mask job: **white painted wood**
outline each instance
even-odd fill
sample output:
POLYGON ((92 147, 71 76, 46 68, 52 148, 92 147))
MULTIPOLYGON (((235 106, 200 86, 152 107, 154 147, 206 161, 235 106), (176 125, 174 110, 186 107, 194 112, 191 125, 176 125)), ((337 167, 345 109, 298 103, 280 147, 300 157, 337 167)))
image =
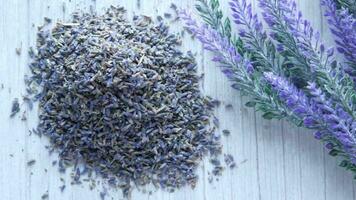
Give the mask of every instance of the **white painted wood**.
MULTIPOLYGON (((191 40, 190 36, 186 34, 183 40, 183 49, 197 53, 197 61, 199 65, 199 73, 206 73, 202 86, 204 93, 222 101, 222 106, 215 112, 220 121, 220 130, 229 129, 233 133, 228 137, 222 137, 224 153, 233 154, 238 165, 235 170, 226 170, 218 182, 208 183, 208 172, 211 167, 207 160, 203 162, 199 170, 200 179, 195 189, 184 188, 174 193, 155 191, 151 195, 135 190, 132 195, 132 199, 163 200, 195 200, 199 199, 210 200, 322 200, 349 200, 356 199, 356 187, 351 174, 338 167, 336 159, 327 155, 321 143, 313 138, 311 132, 295 127, 283 121, 267 121, 262 119, 259 114, 245 107, 246 97, 241 97, 239 93, 229 87, 229 83, 216 66, 210 61, 211 57, 209 53, 203 50, 198 42, 191 40), (232 104, 234 109, 225 109, 226 104, 232 104)), ((100 186, 92 191, 85 185, 70 185, 69 173, 61 174, 51 165, 52 161, 56 159, 56 155, 49 155, 45 147, 48 143, 47 139, 29 135, 29 130, 36 126, 37 120, 36 108, 31 111, 25 106, 21 106, 22 111, 26 111, 27 121, 20 121, 21 114, 12 119, 8 118, 13 98, 21 98, 25 91, 23 77, 28 70, 27 65, 29 61, 27 54, 27 49, 35 44, 37 26, 43 24, 43 16, 64 21, 69 19, 72 12, 79 9, 101 13, 110 5, 120 4, 128 10, 128 16, 132 17, 134 13, 152 16, 162 15, 169 10, 170 5, 173 1, 178 7, 193 9, 194 0, 141 0, 139 8, 136 0, 4 0, 0 0, 0 112, 0 167, 0 189, 1 199, 8 200, 38 200, 48 190, 50 200, 75 200, 79 199, 94 200, 99 199, 100 186), (65 178, 67 187, 62 194, 58 188, 61 184, 60 177, 65 178), (25 164, 32 159, 38 160, 31 168, 25 164), (16 55, 15 51, 17 47, 22 47, 22 55, 16 55), (2 90, 1 84, 5 85, 2 90)), ((315 27, 321 30, 322 35, 329 45, 333 43, 319 5, 319 1, 299 0, 298 4, 304 13, 312 22, 315 27)), ((114 199, 123 199, 120 191, 111 190, 108 195, 114 199)), ((181 30, 181 24, 172 22, 171 27, 172 32, 181 30)), ((227 6, 227 0, 220 0, 226 13, 230 13, 227 6)), ((253 0, 254 8, 258 11, 255 0, 253 0)))

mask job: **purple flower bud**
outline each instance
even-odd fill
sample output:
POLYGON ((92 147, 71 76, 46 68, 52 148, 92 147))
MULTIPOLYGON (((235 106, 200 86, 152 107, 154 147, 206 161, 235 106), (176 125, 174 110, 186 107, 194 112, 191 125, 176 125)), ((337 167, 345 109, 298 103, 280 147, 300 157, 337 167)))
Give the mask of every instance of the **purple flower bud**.
POLYGON ((334 48, 329 48, 327 51, 327 55, 328 57, 332 57, 334 54, 334 48))
POLYGON ((252 74, 254 72, 254 68, 250 61, 248 61, 245 63, 246 69, 246 71, 250 74, 252 74))
POLYGON ((323 43, 322 45, 321 43, 320 48, 321 53, 323 53, 325 51, 325 47, 323 43))
POLYGON ((276 48, 278 52, 283 52, 284 50, 284 46, 282 44, 278 43, 277 46, 277 48, 276 48))
POLYGON ((234 77, 234 71, 232 69, 226 68, 221 71, 230 79, 233 79, 234 77))
POLYGON ((318 131, 314 133, 314 137, 319 140, 321 140, 322 139, 324 135, 321 131, 318 131))
POLYGON ((246 37, 246 31, 242 29, 240 30, 239 31, 239 36, 242 37, 246 37))
POLYGON ((325 146, 326 148, 330 150, 333 149, 334 145, 331 143, 327 143, 325 146))
POLYGON ((318 124, 312 117, 308 117, 304 119, 303 122, 306 127, 313 127, 317 125, 318 124))

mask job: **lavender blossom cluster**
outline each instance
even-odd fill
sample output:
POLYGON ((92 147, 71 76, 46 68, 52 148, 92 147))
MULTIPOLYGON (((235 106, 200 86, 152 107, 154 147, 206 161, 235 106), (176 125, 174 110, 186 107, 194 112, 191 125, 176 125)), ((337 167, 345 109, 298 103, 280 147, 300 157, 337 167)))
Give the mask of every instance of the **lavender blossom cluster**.
POLYGON ((339 53, 343 54, 345 58, 348 62, 345 65, 345 70, 353 79, 356 83, 356 18, 354 18, 353 14, 349 12, 349 9, 345 8, 338 10, 335 3, 331 0, 322 0, 322 4, 325 8, 325 15, 327 18, 332 33, 335 37, 335 42, 337 45, 337 49, 339 53))
POLYGON ((326 7, 326 14, 332 32, 336 37, 337 50, 344 55, 345 60, 338 60, 332 47, 328 48, 323 43, 319 32, 313 28, 310 22, 303 18, 302 12, 298 11, 296 2, 292 0, 258 0, 264 20, 268 26, 269 30, 265 30, 257 15, 252 10, 252 5, 243 0, 231 0, 229 4, 231 9, 233 22, 237 25, 238 39, 233 39, 230 33, 219 27, 223 27, 222 13, 218 8, 219 4, 218 0, 197 0, 201 3, 196 7, 206 24, 201 25, 196 21, 185 11, 181 13, 181 17, 184 21, 187 28, 203 44, 204 48, 214 53, 213 61, 223 68, 223 72, 233 83, 233 87, 249 95, 252 100, 247 105, 257 106, 257 110, 262 111, 264 117, 268 119, 275 118, 279 119, 284 118, 296 124, 315 131, 315 137, 323 141, 331 154, 341 156, 343 160, 342 165, 356 174, 356 92, 355 88, 356 72, 356 25, 355 18, 345 9, 338 10, 332 0, 323 0, 322 4, 326 7))

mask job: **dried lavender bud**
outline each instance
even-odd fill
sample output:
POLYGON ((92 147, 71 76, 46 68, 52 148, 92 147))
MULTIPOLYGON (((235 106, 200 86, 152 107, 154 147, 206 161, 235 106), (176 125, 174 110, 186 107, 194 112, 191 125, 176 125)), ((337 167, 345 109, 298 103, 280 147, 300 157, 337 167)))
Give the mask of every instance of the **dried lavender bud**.
MULTIPOLYGON (((37 51, 33 53, 33 61, 30 66, 32 74, 30 85, 35 83, 40 86, 38 92, 32 95, 39 101, 39 133, 49 137, 51 144, 50 148, 59 151, 60 159, 58 163, 60 172, 64 172, 67 166, 82 162, 88 169, 88 174, 95 172, 112 185, 118 185, 127 196, 132 189, 131 185, 141 186, 151 183, 169 191, 186 185, 195 186, 197 179, 196 170, 200 161, 209 151, 212 156, 220 153, 221 146, 214 134, 214 128, 209 126, 212 115, 211 100, 203 96, 199 90, 199 78, 197 74, 195 61, 191 53, 185 54, 176 47, 181 43, 175 35, 169 34, 168 28, 161 23, 157 25, 153 24, 151 18, 144 16, 136 16, 132 23, 125 20, 125 9, 112 7, 103 15, 77 13, 70 23, 57 23, 51 31, 40 29, 38 34, 37 51)), ((77 168, 72 177, 74 183, 79 182, 82 172, 77 168)), ((93 180, 89 188, 94 188, 96 184, 93 180)))
POLYGON ((10 117, 14 117, 20 110, 20 106, 18 100, 18 98, 15 98, 12 103, 12 105, 10 117))
POLYGON ((220 166, 221 165, 220 161, 216 158, 212 158, 214 159, 210 159, 210 163, 215 166, 220 166))
POLYGON ((49 195, 47 190, 46 193, 44 193, 41 197, 42 200, 46 200, 49 199, 49 195))
POLYGON ((221 176, 222 174, 222 172, 224 168, 221 166, 215 166, 213 170, 212 169, 212 174, 215 176, 221 176))
POLYGON ((33 159, 27 162, 27 166, 33 166, 36 162, 37 161, 33 159))
POLYGON ((230 168, 232 169, 232 168, 236 167, 236 164, 232 155, 230 154, 225 154, 224 157, 225 164, 230 168))
POLYGON ((163 18, 161 16, 157 16, 157 21, 161 22, 162 20, 163 22, 163 18))
POLYGON ((230 131, 225 129, 225 130, 222 131, 224 136, 228 136, 232 133, 230 131))
POLYGON ((60 186, 61 193, 62 192, 65 190, 66 185, 64 185, 60 186))
POLYGON ((15 51, 17 55, 21 55, 22 48, 20 47, 18 48, 16 48, 15 51))
POLYGON ((22 121, 26 121, 27 119, 26 115, 26 111, 25 110, 22 114, 21 119, 22 121))
POLYGON ((164 17, 169 19, 170 18, 173 16, 169 13, 164 13, 164 17))

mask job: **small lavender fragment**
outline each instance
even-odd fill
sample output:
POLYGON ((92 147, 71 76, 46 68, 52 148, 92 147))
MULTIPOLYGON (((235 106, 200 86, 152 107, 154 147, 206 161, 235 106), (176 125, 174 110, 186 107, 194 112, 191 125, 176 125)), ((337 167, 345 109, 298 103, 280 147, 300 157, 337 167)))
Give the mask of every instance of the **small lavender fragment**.
POLYGON ((101 200, 105 200, 105 198, 107 194, 107 191, 105 187, 103 190, 103 191, 100 192, 100 196, 101 200))
POLYGON ((37 161, 33 159, 27 162, 27 166, 33 166, 36 162, 37 161))
POLYGON ((14 117, 20 110, 20 106, 18 100, 18 98, 15 98, 12 103, 12 105, 10 117, 14 117))
POLYGON ((171 9, 176 10, 177 10, 177 7, 173 2, 170 6, 171 9))
POLYGON ((163 19, 161 16, 157 16, 157 21, 161 22, 163 19))
POLYGON ((50 198, 49 197, 48 190, 46 193, 41 196, 41 198, 42 200, 46 200, 50 198))
POLYGON ((222 174, 222 172, 224 168, 221 166, 215 166, 212 171, 212 174, 215 176, 221 176, 222 174))
POLYGON ((229 130, 225 129, 222 131, 224 136, 229 136, 231 132, 229 130))
POLYGON ((224 160, 227 166, 232 169, 232 168, 236 167, 236 164, 232 155, 230 154, 225 154, 224 156, 224 160))
POLYGON ((61 187, 60 185, 60 190, 62 193, 65 189, 66 185, 62 185, 61 187))
POLYGON ((221 103, 222 102, 216 99, 214 100, 212 100, 212 104, 217 107, 219 107, 221 103))
POLYGON ((25 110, 22 114, 21 120, 24 121, 28 120, 27 119, 26 115, 26 111, 25 110))
POLYGON ((52 21, 50 18, 46 17, 44 19, 47 24, 51 23, 52 21))
POLYGON ((169 13, 164 13, 164 17, 169 19, 170 18, 173 16, 169 13))
POLYGON ((210 159, 210 163, 214 165, 215 166, 220 166, 221 165, 220 161, 216 158, 212 158, 214 159, 210 159))
POLYGON ((15 51, 17 55, 21 55, 22 48, 20 47, 18 48, 16 48, 15 51))

